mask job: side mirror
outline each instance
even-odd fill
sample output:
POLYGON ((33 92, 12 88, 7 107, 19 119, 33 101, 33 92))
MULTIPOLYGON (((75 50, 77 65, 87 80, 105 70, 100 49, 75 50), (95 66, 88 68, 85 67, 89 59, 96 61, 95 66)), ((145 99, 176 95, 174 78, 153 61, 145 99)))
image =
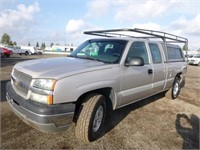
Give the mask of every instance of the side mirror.
POLYGON ((134 58, 130 58, 125 62, 125 66, 129 67, 130 66, 144 66, 144 62, 143 58, 139 57, 132 57, 134 58))

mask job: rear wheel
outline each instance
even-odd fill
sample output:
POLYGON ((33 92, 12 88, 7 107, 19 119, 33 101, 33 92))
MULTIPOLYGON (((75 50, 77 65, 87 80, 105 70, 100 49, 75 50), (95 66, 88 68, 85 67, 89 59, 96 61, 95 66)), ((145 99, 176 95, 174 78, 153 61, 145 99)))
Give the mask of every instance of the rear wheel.
POLYGON ((93 141, 99 137, 105 117, 106 113, 106 107, 105 98, 103 95, 99 94, 94 94, 87 96, 85 100, 86 100, 82 105, 82 109, 80 113, 76 124, 75 131, 76 137, 85 142, 89 142, 93 141))
POLYGON ((29 52, 27 51, 26 50, 25 55, 29 55, 29 52))
POLYGON ((181 89, 180 82, 180 78, 176 77, 171 88, 166 92, 165 96, 170 99, 176 99, 177 98, 179 94, 181 89))

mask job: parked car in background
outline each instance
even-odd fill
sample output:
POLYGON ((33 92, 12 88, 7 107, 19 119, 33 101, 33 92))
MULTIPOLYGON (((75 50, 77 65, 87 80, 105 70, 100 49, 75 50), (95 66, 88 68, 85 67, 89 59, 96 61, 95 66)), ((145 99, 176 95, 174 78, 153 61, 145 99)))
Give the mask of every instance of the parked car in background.
POLYGON ((43 54, 43 49, 38 49, 37 52, 37 54, 41 54, 39 55, 43 54))
POLYGON ((188 63, 191 65, 196 65, 200 66, 200 54, 196 55, 194 55, 194 56, 190 58, 189 56, 188 60, 188 63))
POLYGON ((32 46, 20 46, 21 49, 25 49, 30 51, 30 54, 38 54, 38 51, 36 47, 32 46))
POLYGON ((8 49, 13 51, 14 54, 18 54, 22 55, 23 54, 27 55, 31 54, 31 51, 28 49, 22 49, 21 47, 17 46, 11 46, 13 47, 8 47, 8 49))
POLYGON ((1 47, 2 51, 1 57, 10 57, 10 55, 13 55, 13 51, 3 47, 2 48, 1 47))

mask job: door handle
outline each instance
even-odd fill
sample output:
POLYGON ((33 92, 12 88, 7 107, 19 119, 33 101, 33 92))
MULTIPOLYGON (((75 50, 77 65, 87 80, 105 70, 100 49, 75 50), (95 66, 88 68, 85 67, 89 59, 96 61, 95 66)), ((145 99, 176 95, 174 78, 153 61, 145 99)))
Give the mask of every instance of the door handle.
POLYGON ((152 69, 148 69, 148 74, 152 74, 153 72, 153 70, 152 69))

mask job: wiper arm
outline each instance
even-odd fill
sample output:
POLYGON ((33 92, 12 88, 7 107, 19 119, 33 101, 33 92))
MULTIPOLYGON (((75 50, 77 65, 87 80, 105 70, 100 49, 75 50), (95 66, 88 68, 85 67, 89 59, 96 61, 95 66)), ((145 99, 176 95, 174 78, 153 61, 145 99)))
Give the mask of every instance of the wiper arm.
POLYGON ((80 58, 87 59, 97 61, 104 62, 102 60, 95 58, 87 56, 85 57, 77 57, 80 58))
POLYGON ((69 55, 66 57, 70 57, 77 58, 77 56, 69 55))
POLYGON ((106 62, 102 60, 88 56, 87 55, 83 57, 79 56, 68 55, 68 57, 76 58, 85 59, 97 61, 105 63, 109 63, 111 62, 106 62))

